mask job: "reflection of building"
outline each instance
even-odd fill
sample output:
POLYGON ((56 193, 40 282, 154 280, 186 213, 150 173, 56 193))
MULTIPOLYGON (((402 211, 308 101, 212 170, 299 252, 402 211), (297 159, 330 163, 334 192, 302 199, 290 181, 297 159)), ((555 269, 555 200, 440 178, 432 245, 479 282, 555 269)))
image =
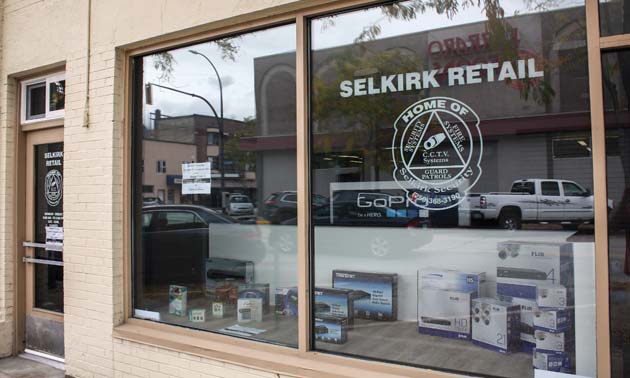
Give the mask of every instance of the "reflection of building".
MULTIPOLYGON (((212 192, 210 200, 210 206, 219 206, 220 200, 220 174, 218 157, 219 153, 219 135, 218 124, 215 118, 196 114, 185 116, 170 117, 162 115, 158 109, 152 118, 151 128, 146 128, 143 143, 144 154, 143 169, 143 197, 157 197, 166 203, 186 203, 185 197, 181 197, 182 164, 186 163, 211 161, 212 167, 212 192)), ((254 167, 237 164, 240 162, 230 159, 230 153, 229 142, 236 132, 246 127, 244 122, 228 119, 224 120, 224 142, 226 146, 225 171, 225 187, 227 191, 247 194, 251 196, 255 195, 256 179, 254 167)))

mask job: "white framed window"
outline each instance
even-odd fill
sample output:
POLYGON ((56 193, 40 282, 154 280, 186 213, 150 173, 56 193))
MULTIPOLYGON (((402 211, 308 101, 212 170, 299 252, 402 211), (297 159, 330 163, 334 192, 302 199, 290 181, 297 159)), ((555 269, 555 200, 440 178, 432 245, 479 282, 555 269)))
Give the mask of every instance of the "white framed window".
POLYGON ((157 173, 166 173, 166 161, 164 160, 158 160, 157 163, 157 173))
POLYGON ((65 112, 65 72, 63 72, 24 81, 21 84, 21 123, 30 123, 45 120, 55 119, 63 117, 65 112))

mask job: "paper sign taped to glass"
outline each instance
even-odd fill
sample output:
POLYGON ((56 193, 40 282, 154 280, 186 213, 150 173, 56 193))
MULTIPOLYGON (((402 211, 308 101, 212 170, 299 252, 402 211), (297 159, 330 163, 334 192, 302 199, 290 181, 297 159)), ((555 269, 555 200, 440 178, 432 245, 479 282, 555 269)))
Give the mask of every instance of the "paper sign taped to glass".
POLYGON ((211 161, 207 162, 197 163, 186 163, 182 164, 182 194, 211 194, 211 161))

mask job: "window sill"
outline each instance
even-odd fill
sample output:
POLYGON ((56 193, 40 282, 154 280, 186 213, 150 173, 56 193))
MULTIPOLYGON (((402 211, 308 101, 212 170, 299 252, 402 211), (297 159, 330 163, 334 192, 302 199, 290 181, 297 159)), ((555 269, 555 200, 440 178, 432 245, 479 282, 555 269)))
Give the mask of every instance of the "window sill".
POLYGON ((55 127, 59 127, 64 125, 64 117, 58 118, 51 118, 25 121, 21 123, 21 131, 32 131, 47 128, 55 127))
POLYGON ((359 378, 380 377, 384 378, 405 377, 454 377, 447 373, 351 358, 315 352, 301 352, 296 349, 236 338, 137 319, 127 319, 127 323, 114 328, 113 338, 125 340, 242 366, 297 377, 332 377, 359 378))

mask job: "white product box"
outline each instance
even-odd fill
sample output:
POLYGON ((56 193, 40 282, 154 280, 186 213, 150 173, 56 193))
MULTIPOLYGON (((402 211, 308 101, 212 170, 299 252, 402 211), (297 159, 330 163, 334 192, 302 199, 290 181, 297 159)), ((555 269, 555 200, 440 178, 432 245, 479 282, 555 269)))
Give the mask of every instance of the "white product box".
POLYGON ((225 305, 221 302, 213 302, 212 305, 212 313, 213 317, 218 318, 223 318, 225 313, 225 305))
POLYGON ((435 335, 444 337, 464 339, 470 339, 470 310, 471 300, 477 296, 477 292, 464 292, 445 290, 430 288, 421 288, 419 294, 418 311, 419 333, 435 335))
POLYGON ((239 298, 237 301, 237 322, 249 322, 254 321, 258 322, 262 321, 263 307, 263 298, 239 298))
POLYGON ((545 310, 539 312, 535 314, 534 319, 534 327, 535 329, 553 333, 564 332, 569 330, 571 324, 570 323, 569 311, 565 310, 545 310))
POLYGON ((570 368, 570 359, 566 353, 550 354, 539 351, 536 348, 533 352, 533 364, 534 368, 541 370, 559 372, 567 372, 570 368))
POLYGON ((474 344, 503 353, 508 353, 520 351, 520 306, 515 304, 510 303, 497 300, 493 298, 477 298, 472 300, 472 340, 474 344))
POLYGON ((536 299, 538 306, 542 309, 563 309, 567 307, 569 298, 568 295, 568 291, 566 287, 561 285, 538 285, 536 293, 536 299))
POLYGON ((537 351, 550 354, 555 354, 569 352, 573 350, 572 345, 572 340, 568 340, 567 333, 562 332, 558 333, 553 333, 540 330, 535 330, 536 348, 537 351))
POLYGON ((192 322, 205 322, 206 313, 206 309, 190 309, 188 315, 188 320, 192 322))
POLYGON ((174 315, 179 316, 185 317, 187 313, 187 287, 183 286, 175 285, 169 285, 169 313, 174 315))
POLYGON ((487 285, 485 272, 465 272, 461 271, 435 268, 427 268, 419 271, 419 288, 429 288, 465 292, 477 292, 479 296, 485 296, 491 293, 486 293, 487 285))
POLYGON ((508 241, 497 244, 497 294, 536 300, 536 287, 542 285, 556 285, 573 286, 573 255, 571 243, 554 243, 508 241))

